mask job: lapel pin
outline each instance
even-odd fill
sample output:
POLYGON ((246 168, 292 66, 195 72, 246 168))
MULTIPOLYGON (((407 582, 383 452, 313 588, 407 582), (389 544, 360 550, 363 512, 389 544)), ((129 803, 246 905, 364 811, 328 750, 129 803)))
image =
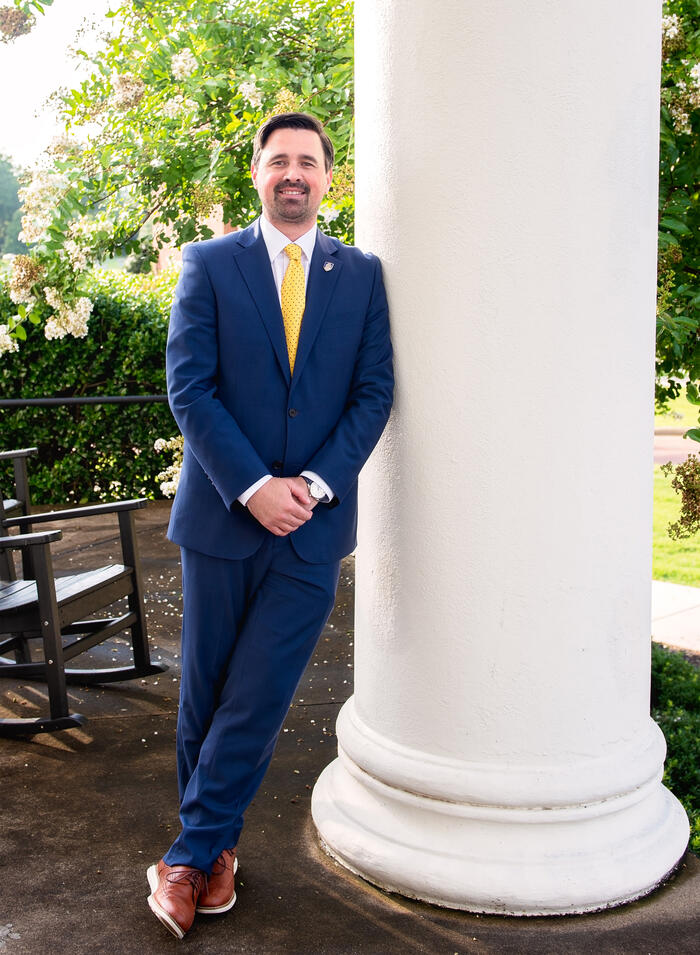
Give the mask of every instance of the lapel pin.
POLYGON ((329 261, 325 261, 323 267, 324 271, 328 272, 332 270, 335 264, 329 261))

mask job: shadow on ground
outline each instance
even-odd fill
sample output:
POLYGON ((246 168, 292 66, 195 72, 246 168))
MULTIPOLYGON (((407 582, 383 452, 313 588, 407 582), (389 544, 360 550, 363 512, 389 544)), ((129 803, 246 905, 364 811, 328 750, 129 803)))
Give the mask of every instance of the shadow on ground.
MULTIPOLYGON (((177 704, 180 603, 178 552, 164 537, 169 506, 160 502, 139 513, 137 525, 143 558, 153 656, 171 667, 163 676, 104 688, 70 688, 71 706, 90 718, 83 728, 26 740, 0 740, 0 954, 17 955, 104 953, 126 955, 185 950, 194 953, 234 952, 255 955, 384 955, 388 953, 605 953, 667 955, 699 951, 700 858, 688 856, 673 881, 645 900, 606 913, 562 918, 512 919, 453 912, 385 894, 346 872, 321 851, 310 818, 310 794, 316 778, 337 751, 334 730, 338 710, 352 690, 352 558, 344 562, 337 604, 301 684, 264 783, 248 812, 241 843, 237 906, 227 915, 199 919, 181 944, 166 933, 147 908, 146 866, 160 857, 177 831, 174 743, 177 704)), ((115 526, 102 518, 64 534, 55 560, 58 571, 102 561, 119 545, 115 526)), ((47 701, 42 684, 0 682, 0 714, 29 714, 47 701)), ((123 642, 113 650, 97 649, 95 659, 125 660, 123 642)))

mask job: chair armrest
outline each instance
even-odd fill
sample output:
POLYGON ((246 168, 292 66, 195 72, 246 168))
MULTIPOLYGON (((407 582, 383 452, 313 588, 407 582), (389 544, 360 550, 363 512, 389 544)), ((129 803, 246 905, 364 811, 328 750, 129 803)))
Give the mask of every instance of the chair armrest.
POLYGON ((4 526, 15 526, 20 527, 39 523, 95 516, 112 513, 116 513, 145 507, 149 501, 145 498, 113 502, 97 505, 91 505, 63 510, 40 513, 34 513, 19 517, 9 518, 2 522, 4 526))
POLYGON ((38 449, 34 447, 29 448, 0 452, 0 460, 9 460, 17 458, 29 457, 37 453, 38 449))
POLYGON ((62 539, 62 531, 58 530, 53 531, 0 537, 0 550, 14 549, 18 549, 35 545, 41 545, 50 543, 62 539))

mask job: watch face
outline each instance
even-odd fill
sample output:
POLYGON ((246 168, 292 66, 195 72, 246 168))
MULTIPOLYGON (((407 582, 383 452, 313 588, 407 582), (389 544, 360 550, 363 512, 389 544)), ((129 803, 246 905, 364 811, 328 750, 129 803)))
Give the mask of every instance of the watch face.
POLYGON ((316 483, 312 482, 309 486, 309 492, 311 496, 316 500, 320 500, 326 497, 324 490, 316 483))

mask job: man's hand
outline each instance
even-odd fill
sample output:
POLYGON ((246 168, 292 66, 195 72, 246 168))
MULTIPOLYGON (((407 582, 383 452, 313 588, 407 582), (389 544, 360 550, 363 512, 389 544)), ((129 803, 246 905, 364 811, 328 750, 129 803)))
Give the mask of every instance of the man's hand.
POLYGON ((303 476, 289 478, 283 478, 288 484, 294 497, 304 506, 312 510, 319 502, 310 496, 307 482, 303 476))
POLYGON ((312 517, 312 506, 306 483, 303 478, 273 478, 268 481, 252 495, 247 504, 248 509, 260 524, 277 536, 286 536, 312 517))

